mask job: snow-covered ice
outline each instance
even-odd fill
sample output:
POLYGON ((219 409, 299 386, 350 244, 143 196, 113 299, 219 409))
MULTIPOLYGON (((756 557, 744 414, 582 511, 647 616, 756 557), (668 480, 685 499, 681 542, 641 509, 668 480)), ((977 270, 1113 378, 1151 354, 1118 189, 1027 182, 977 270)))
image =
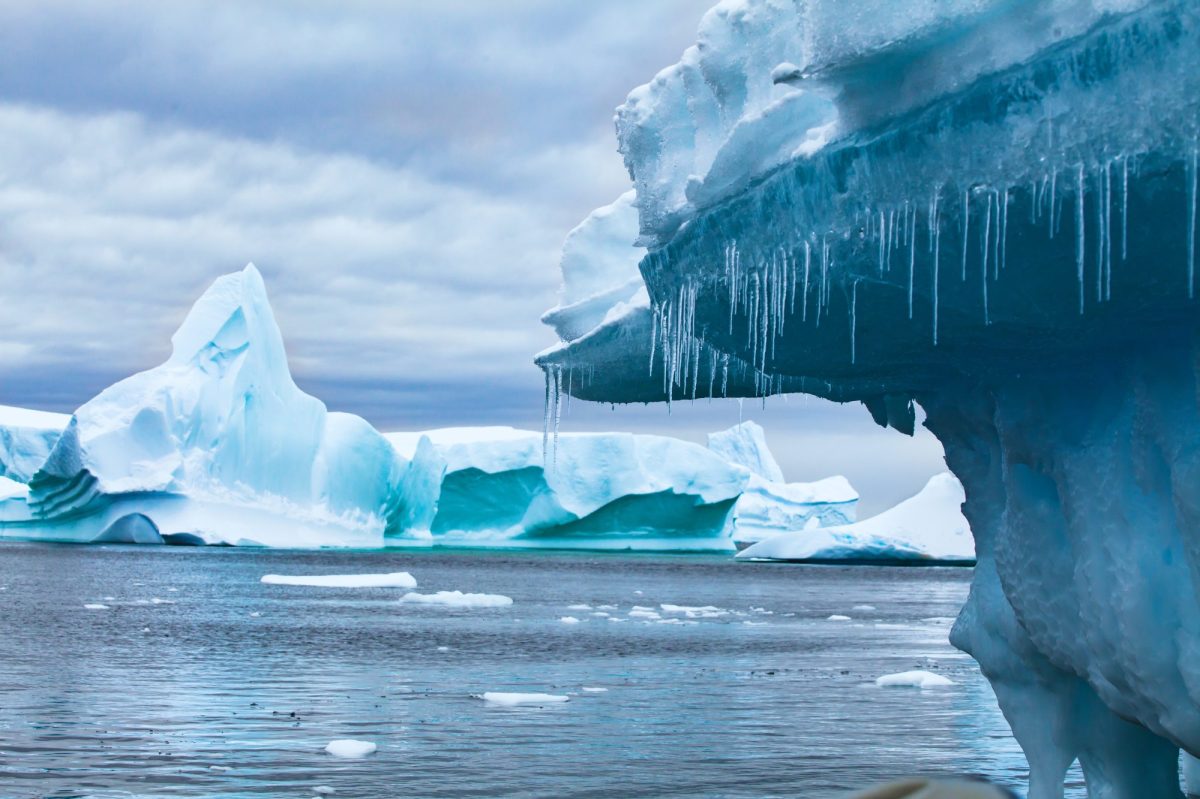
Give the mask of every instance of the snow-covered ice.
POLYGON ((848 616, 839 614, 835 614, 828 617, 827 618, 828 621, 850 621, 852 617, 848 616))
POLYGON ((297 586, 352 588, 394 587, 403 588, 415 588, 418 582, 408 572, 395 572, 379 574, 308 575, 287 575, 269 574, 262 576, 260 581, 265 584, 271 584, 297 586))
POLYGON ((570 697, 565 695, 558 695, 545 693, 493 692, 485 692, 477 697, 490 704, 511 707, 527 705, 541 705, 563 703, 569 701, 570 697))
POLYGON ((354 759, 363 758, 377 751, 377 745, 373 742, 350 739, 336 739, 327 744, 325 748, 326 752, 336 757, 354 759))
POLYGON ((876 685, 882 687, 910 687, 923 688, 942 687, 954 685, 953 681, 941 675, 922 670, 916 670, 879 676, 875 681, 876 685))
POLYGON ((84 608, 90 610, 105 610, 109 609, 109 606, 101 603, 87 603, 89 604, 84 604, 84 608))
POLYGON ((512 598, 503 595, 482 593, 466 593, 456 590, 424 594, 415 592, 410 592, 403 595, 399 601, 405 603, 448 607, 455 608, 490 608, 511 606, 513 602, 512 598))
POLYGON ((853 524, 809 529, 773 537, 742 550, 737 557, 747 559, 798 561, 809 560, 922 560, 942 562, 969 562, 975 559, 974 544, 969 526, 961 510, 964 497, 962 486, 952 474, 944 473, 934 476, 918 494, 875 516, 853 524))
POLYGON ((577 624, 581 623, 581 620, 575 617, 571 616, 564 616, 559 618, 559 622, 566 624, 577 624))

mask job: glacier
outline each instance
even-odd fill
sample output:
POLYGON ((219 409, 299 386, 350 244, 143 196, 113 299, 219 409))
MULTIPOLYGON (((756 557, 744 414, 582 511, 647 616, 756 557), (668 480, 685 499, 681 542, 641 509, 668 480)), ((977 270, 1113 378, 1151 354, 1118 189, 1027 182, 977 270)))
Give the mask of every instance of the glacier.
POLYGON ((1179 797, 1178 753, 1200 753, 1200 613, 1196 589, 1200 564, 1200 376, 1195 297, 1200 179, 1200 6, 1185 0, 915 0, 902 6, 882 0, 725 0, 704 16, 696 46, 633 93, 615 113, 619 148, 632 179, 639 226, 630 243, 646 250, 638 266, 649 309, 608 319, 536 356, 547 378, 551 424, 560 393, 605 402, 669 401, 685 397, 801 392, 864 404, 877 423, 911 434, 921 408, 963 489, 977 560, 972 591, 951 640, 977 659, 1030 763, 1030 799, 1061 798, 1065 772, 1078 759, 1092 798, 1179 797))
POLYGON ((750 560, 804 561, 846 561, 972 563, 976 559, 969 525, 960 508, 965 498, 962 486, 952 474, 944 473, 933 476, 918 494, 873 517, 851 524, 827 525, 783 533, 760 541, 738 553, 739 558, 750 560))
MULTIPOLYGON (((73 413, 23 491, 0 500, 0 536, 31 539, 144 543, 217 543, 280 546, 381 546, 388 521, 397 508, 397 487, 407 464, 367 421, 349 414, 328 412, 322 402, 300 391, 290 376, 282 342, 259 271, 251 264, 242 271, 218 278, 197 302, 172 338, 172 353, 167 362, 109 387, 73 413)), ((8 472, 28 461, 6 461, 8 472)))

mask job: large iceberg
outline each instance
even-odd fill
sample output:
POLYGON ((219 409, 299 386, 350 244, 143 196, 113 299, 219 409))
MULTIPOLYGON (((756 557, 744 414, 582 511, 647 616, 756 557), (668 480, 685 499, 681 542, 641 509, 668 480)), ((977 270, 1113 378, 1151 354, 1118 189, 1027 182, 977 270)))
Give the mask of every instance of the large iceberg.
POLYGON ((969 525, 961 510, 964 497, 962 486, 952 474, 944 473, 934 476, 918 494, 875 516, 856 523, 817 527, 778 535, 761 541, 741 551, 737 557, 752 560, 914 562, 969 563, 975 560, 974 546, 969 525))
POLYGON ((1061 798, 1067 767, 1079 760, 1092 796, 1116 799, 1179 797, 1178 749, 1200 754, 1200 428, 1196 262, 1200 165, 1200 6, 1187 0, 916 0, 727 0, 704 17, 697 46, 631 96, 617 112, 618 141, 635 185, 649 321, 625 325, 617 318, 538 356, 552 389, 613 403, 704 394, 729 364, 750 372, 760 394, 799 389, 837 400, 862 400, 879 423, 910 432, 919 403, 963 487, 978 560, 971 596, 953 630, 953 642, 977 658, 1031 763, 1030 799, 1061 798), (601 335, 608 341, 649 335, 624 361, 590 342, 601 335))
POLYGON ((172 339, 173 351, 166 363, 112 385, 73 414, 23 493, 11 490, 0 502, 0 535, 36 539, 133 542, 238 543, 284 546, 379 546, 398 503, 397 491, 406 463, 380 434, 359 416, 328 412, 322 402, 298 390, 290 375, 281 337, 259 272, 253 267, 219 278, 192 309, 172 339))
POLYGON ((708 447, 663 436, 622 433, 560 433, 551 446, 543 433, 503 427, 453 428, 421 432, 386 434, 399 453, 411 462, 390 544, 510 547, 723 551, 784 531, 853 521, 858 495, 843 476, 812 483, 786 484, 758 424, 748 422, 709 437, 708 447))

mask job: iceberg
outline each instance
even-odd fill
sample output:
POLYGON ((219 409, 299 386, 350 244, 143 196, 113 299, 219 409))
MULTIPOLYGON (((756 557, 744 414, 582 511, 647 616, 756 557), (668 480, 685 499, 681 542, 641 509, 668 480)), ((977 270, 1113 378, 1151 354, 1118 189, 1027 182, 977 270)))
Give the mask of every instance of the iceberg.
POLYGON ((749 421, 709 437, 708 448, 664 436, 617 433, 561 433, 551 445, 544 433, 504 427, 454 428, 422 432, 386 434, 401 456, 411 461, 398 514, 400 523, 387 542, 393 545, 430 545, 660 550, 727 551, 784 531, 853 522, 858 495, 842 476, 811 483, 786 483, 758 425, 749 421))
MULTIPOLYGON (((0 536, 48 540, 144 543, 221 543, 301 547, 324 546, 379 546, 398 502, 397 491, 406 463, 380 434, 359 416, 328 412, 322 402, 300 391, 291 378, 282 342, 260 273, 251 264, 242 271, 219 278, 197 302, 173 337, 169 361, 111 386, 74 412, 29 482, 26 495, 0 500, 0 536)), ((6 471, 21 469, 26 461, 4 459, 6 471)))
POLYGON ((750 472, 699 445, 667 437, 621 433, 563 433, 549 452, 543 433, 505 428, 457 428, 415 433, 388 434, 401 456, 412 458, 399 511, 401 522, 390 545, 432 545, 728 551, 734 549, 727 527, 728 515, 750 479, 750 472))
POLYGON ((1200 237, 1200 5, 1184 0, 920 0, 900 5, 880 0, 725 0, 705 16, 696 45, 617 110, 618 143, 634 185, 648 310, 564 342, 536 357, 552 391, 600 401, 628 402, 726 394, 724 365, 749 376, 760 395, 799 390, 840 401, 860 401, 879 424, 911 434, 919 405, 964 490, 977 559, 972 592, 952 631, 952 641, 977 659, 1030 763, 1030 799, 1060 799, 1066 770, 1078 759, 1091 796, 1121 799, 1179 798, 1178 751, 1200 754, 1200 593, 1200 447, 1196 252, 1200 237), (623 358, 598 344, 647 337, 623 358))
POLYGON ((945 473, 932 477, 918 494, 875 516, 853 524, 829 526, 782 534, 760 541, 738 553, 739 558, 753 560, 804 561, 852 561, 897 562, 916 561, 973 563, 975 559, 974 544, 968 523, 960 508, 965 498, 962 486, 952 474, 945 473))

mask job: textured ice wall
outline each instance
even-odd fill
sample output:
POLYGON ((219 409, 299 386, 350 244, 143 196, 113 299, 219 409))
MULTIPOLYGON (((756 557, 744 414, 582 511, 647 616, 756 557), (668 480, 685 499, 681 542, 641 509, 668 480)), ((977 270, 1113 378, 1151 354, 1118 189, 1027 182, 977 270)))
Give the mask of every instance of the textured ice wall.
MULTIPOLYGON (((977 657, 1031 762, 1031 798, 1060 797, 1066 768, 1078 757, 1094 798, 1178 797, 1177 750, 1200 752, 1200 667, 1195 666, 1200 524, 1196 247, 1200 146, 1200 8, 1189 2, 980 2, 956 4, 890 4, 749 1, 720 5, 706 20, 700 44, 617 112, 621 144, 637 190, 652 335, 664 397, 686 396, 724 361, 748 365, 759 393, 801 389, 837 399, 861 399, 880 423, 911 431, 918 400, 962 484, 979 560, 974 587, 952 639, 977 657), (800 106, 829 112, 812 124, 772 126, 765 111, 781 101, 800 106), (791 130, 792 155, 771 165, 787 149, 782 126, 791 130), (708 178, 729 146, 719 179, 708 178)), ((582 396, 611 401, 644 399, 642 353, 596 372, 582 396)), ((567 345, 539 363, 559 371, 587 364, 589 352, 567 345)))
POLYGON ((40 467, 70 421, 69 415, 37 411, 7 406, 0 406, 0 477, 6 477, 25 484, 40 467))

